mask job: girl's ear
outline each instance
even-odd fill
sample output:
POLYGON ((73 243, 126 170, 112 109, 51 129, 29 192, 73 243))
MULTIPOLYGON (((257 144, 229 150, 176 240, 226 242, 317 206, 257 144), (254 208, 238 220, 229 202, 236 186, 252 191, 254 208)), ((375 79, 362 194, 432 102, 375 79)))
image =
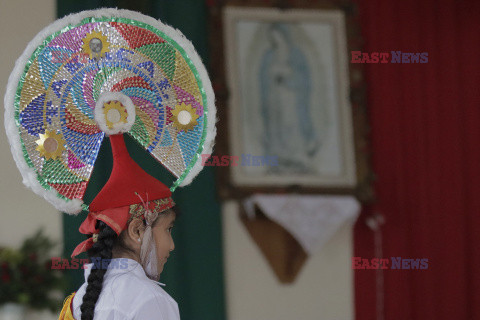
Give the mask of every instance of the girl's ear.
POLYGON ((126 241, 131 245, 136 248, 140 248, 141 244, 141 240, 142 240, 145 229, 145 227, 142 219, 136 218, 134 218, 129 224, 127 228, 126 241))

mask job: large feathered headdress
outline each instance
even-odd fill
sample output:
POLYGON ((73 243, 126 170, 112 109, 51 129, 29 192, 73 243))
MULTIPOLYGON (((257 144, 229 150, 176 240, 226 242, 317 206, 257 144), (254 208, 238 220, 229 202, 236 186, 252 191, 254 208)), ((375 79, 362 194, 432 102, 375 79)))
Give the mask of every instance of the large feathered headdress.
MULTIPOLYGON (((29 44, 17 62, 9 79, 5 99, 5 124, 13 155, 26 185, 50 202, 60 211, 76 214, 83 210, 90 210, 89 215, 79 231, 90 234, 96 220, 102 220, 118 233, 125 228, 128 220, 142 203, 152 210, 164 210, 172 206, 171 194, 177 186, 186 186, 201 170, 201 153, 211 154, 216 122, 213 90, 205 68, 191 43, 178 31, 150 17, 129 10, 101 9, 73 14, 58 20, 40 32, 29 44), (89 206, 82 202, 103 140, 107 135, 111 140, 114 159, 113 170, 107 183, 89 206), (169 187, 150 176, 131 159, 125 146, 123 134, 129 135, 159 162, 159 167, 167 170, 177 179, 169 187)), ((83 243, 74 253, 83 252, 90 243, 83 243)))

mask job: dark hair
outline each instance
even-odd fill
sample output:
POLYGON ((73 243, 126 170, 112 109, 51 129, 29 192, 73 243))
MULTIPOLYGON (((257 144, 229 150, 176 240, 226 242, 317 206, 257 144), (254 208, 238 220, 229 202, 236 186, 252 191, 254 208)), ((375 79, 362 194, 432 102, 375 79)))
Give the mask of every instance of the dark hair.
POLYGON ((87 252, 90 258, 97 257, 102 260, 102 267, 98 268, 92 268, 88 278, 86 290, 80 309, 81 309, 81 320, 93 320, 95 307, 102 290, 104 276, 107 270, 107 267, 112 257, 112 250, 118 237, 115 231, 102 221, 98 221, 96 226, 99 231, 98 239, 87 252))

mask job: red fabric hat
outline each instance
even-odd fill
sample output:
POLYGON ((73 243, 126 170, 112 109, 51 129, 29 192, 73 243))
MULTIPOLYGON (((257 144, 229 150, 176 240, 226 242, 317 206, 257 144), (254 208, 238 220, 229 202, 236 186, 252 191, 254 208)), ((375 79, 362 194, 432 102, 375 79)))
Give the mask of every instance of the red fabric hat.
MULTIPOLYGON (((97 220, 101 220, 109 226, 119 235, 126 227, 131 216, 130 210, 130 206, 142 203, 150 209, 158 212, 166 210, 176 205, 171 198, 171 191, 167 186, 144 171, 130 156, 125 144, 123 134, 110 135, 113 157, 113 166, 111 174, 107 182, 89 206, 90 212, 85 220, 80 227, 79 231, 84 234, 94 234, 99 232, 95 227, 97 220), (160 202, 154 202, 161 199, 160 202)), ((72 254, 73 257, 89 249, 93 244, 94 240, 92 236, 78 245, 72 254)))
POLYGON ((140 203, 141 201, 137 193, 144 199, 154 200, 168 198, 172 194, 169 188, 161 182, 144 171, 130 156, 126 148, 123 134, 110 135, 114 162, 112 172, 108 181, 89 206, 90 211, 94 212, 140 203))

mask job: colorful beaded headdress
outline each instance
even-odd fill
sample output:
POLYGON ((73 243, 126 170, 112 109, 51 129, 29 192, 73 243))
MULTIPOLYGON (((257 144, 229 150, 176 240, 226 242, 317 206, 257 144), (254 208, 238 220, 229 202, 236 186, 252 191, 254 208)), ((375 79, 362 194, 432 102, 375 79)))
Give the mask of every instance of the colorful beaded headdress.
POLYGON ((119 218, 115 211, 122 208, 132 214, 142 199, 161 200, 147 205, 169 207, 173 202, 166 203, 175 187, 188 185, 201 170, 201 153, 211 154, 215 132, 215 111, 213 90, 205 68, 191 43, 178 31, 150 17, 129 10, 101 9, 77 13, 58 20, 40 32, 29 44, 17 62, 9 79, 5 99, 5 124, 13 155, 26 185, 54 205, 58 210, 72 214, 89 209, 91 213, 82 226, 84 233, 90 232, 92 223, 102 212, 107 214, 103 221, 111 220, 110 227, 124 228, 126 216, 119 218), (89 207, 82 201, 104 136, 110 136, 114 158, 114 166, 108 182, 89 207), (144 172, 129 156, 123 140, 123 133, 128 134, 177 179, 168 187, 144 172))

